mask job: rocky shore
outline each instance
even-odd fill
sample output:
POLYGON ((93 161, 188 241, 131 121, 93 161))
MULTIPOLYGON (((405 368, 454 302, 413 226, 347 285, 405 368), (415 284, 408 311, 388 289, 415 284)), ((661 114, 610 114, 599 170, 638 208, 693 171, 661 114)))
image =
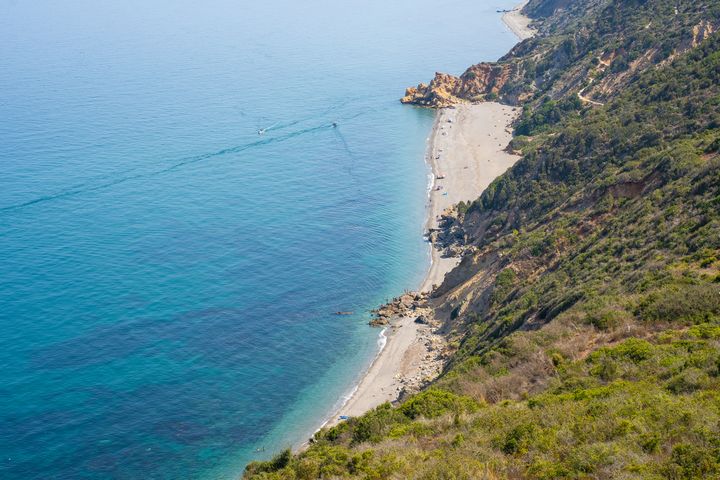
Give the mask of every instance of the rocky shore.
POLYGON ((498 99, 502 89, 511 77, 512 65, 508 64, 486 63, 480 63, 470 67, 459 77, 445 73, 436 72, 435 76, 429 84, 421 83, 415 87, 406 88, 405 96, 399 101, 403 103, 435 108, 442 108, 461 103, 471 103, 498 99))
MULTIPOLYGON (((421 83, 416 86, 408 87, 400 101, 403 103, 432 108, 442 108, 460 104, 502 100, 509 104, 518 104, 531 94, 521 89, 517 90, 512 85, 523 84, 523 73, 517 64, 501 59, 496 62, 483 62, 471 66, 460 76, 437 72, 429 84, 421 83)), ((522 15, 522 9, 528 1, 524 1, 515 8, 504 13, 502 20, 521 41, 532 37, 534 33, 530 26, 530 19, 522 15)))
POLYGON ((428 301, 428 294, 424 292, 406 292, 406 293, 377 308, 372 313, 374 317, 369 324, 373 326, 399 328, 403 320, 412 320, 416 329, 416 340, 403 357, 396 379, 395 390, 400 400, 405 395, 417 392, 440 374, 449 355, 447 342, 439 332, 441 324, 434 319, 434 312, 428 301))
POLYGON ((427 237, 431 243, 432 264, 419 291, 407 291, 374 310, 369 324, 383 329, 383 333, 387 338, 386 345, 375 359, 348 402, 337 411, 326 425, 333 425, 341 421, 341 417, 357 416, 385 402, 396 402, 428 385, 443 371, 452 349, 442 334, 443 326, 435 317, 432 290, 444 282, 445 275, 457 265, 464 250, 460 247, 449 248, 453 236, 463 235, 457 220, 457 204, 478 197, 489 184, 519 158, 505 151, 511 137, 508 127, 518 113, 513 107, 487 102, 476 105, 459 105, 438 112, 427 150, 427 161, 432 167, 434 179, 429 198, 426 227, 427 237))
POLYGON ((391 319, 395 317, 403 317, 420 315, 428 309, 427 302, 427 294, 418 292, 406 292, 406 293, 375 309, 371 312, 374 318, 368 323, 372 326, 382 326, 389 325, 391 319))

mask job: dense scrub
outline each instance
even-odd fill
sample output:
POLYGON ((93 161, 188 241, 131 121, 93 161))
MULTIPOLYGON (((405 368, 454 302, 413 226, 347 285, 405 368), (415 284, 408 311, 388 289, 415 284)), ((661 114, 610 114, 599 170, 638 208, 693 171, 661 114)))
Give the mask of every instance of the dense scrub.
POLYGON ((365 415, 318 433, 308 450, 295 456, 285 451, 272 460, 248 465, 247 478, 475 479, 480 478, 608 478, 681 479, 720 478, 720 36, 716 32, 694 45, 692 29, 701 13, 706 22, 720 25, 720 2, 674 2, 658 0, 530 0, 529 13, 543 18, 541 38, 518 46, 526 54, 568 41, 567 54, 542 72, 557 78, 568 75, 589 58, 605 51, 623 55, 632 72, 618 90, 605 92, 603 107, 577 101, 581 83, 566 91, 553 90, 550 76, 537 83, 548 86, 526 103, 513 146, 524 153, 521 162, 494 182, 479 199, 461 208, 462 239, 466 254, 453 279, 436 292, 437 310, 457 348, 449 365, 433 387, 394 406, 386 404, 365 415), (663 30, 659 38, 645 39, 638 28, 650 19, 663 30), (658 56, 635 62, 650 40, 658 56))
POLYGON ((537 19, 535 26, 541 31, 539 35, 520 44, 499 62, 514 65, 515 74, 500 93, 501 97, 511 98, 531 96, 528 106, 534 108, 547 96, 555 100, 562 99, 584 87, 590 88, 586 94, 602 101, 611 99, 648 67, 665 62, 688 50, 719 27, 720 7, 714 0, 679 2, 673 0, 531 0, 525 9, 526 13, 537 19))

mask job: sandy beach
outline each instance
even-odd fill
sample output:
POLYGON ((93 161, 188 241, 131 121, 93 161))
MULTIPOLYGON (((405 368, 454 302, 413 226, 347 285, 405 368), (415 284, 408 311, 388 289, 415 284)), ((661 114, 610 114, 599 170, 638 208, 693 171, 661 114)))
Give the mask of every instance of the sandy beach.
POLYGON ((508 27, 520 40, 524 40, 533 36, 535 32, 529 26, 531 19, 522 15, 521 10, 528 3, 525 0, 511 11, 505 13, 502 17, 503 21, 508 27))
MULTIPOLYGON (((475 200, 492 181, 513 165, 520 158, 504 150, 512 138, 511 126, 521 109, 492 102, 477 104, 466 104, 438 110, 426 152, 426 161, 432 167, 433 181, 427 207, 426 231, 438 226, 439 217, 445 210, 461 201, 475 200)), ((413 316, 394 319, 384 332, 387 338, 385 346, 377 356, 349 399, 324 425, 331 426, 341 422, 341 416, 358 416, 383 403, 396 401, 405 391, 411 392, 438 376, 444 363, 443 356, 444 339, 435 333, 431 325, 415 323, 413 316)), ((431 265, 418 291, 427 292, 443 281, 444 275, 457 265, 459 258, 443 257, 438 249, 431 247, 431 265)), ((531 21, 520 13, 523 3, 501 17, 508 27, 522 40, 535 34, 528 26, 531 21)))
MULTIPOLYGON (((520 110, 497 103, 482 103, 474 105, 460 105, 438 111, 429 141, 426 155, 433 172, 434 180, 428 203, 426 228, 436 228, 439 214, 457 202, 475 200, 491 182, 516 162, 518 157, 504 151, 512 137, 510 125, 520 110)), ((397 400, 404 390, 411 391, 440 374, 443 362, 437 353, 442 352, 443 339, 428 325, 415 323, 413 316, 395 319, 386 329, 387 341, 385 347, 376 358, 351 397, 326 425, 330 426, 340 422, 340 416, 357 416, 385 402, 397 400)), ((429 291, 433 285, 441 283, 445 274, 457 264, 459 258, 443 258, 438 249, 432 248, 432 264, 421 287, 421 291, 429 291)))
MULTIPOLYGON (((488 102, 474 105, 458 105, 452 108, 438 110, 427 153, 428 161, 432 167, 434 179, 429 202, 426 229, 437 228, 439 217, 445 210, 461 201, 472 201, 479 197, 488 185, 517 161, 518 157, 503 151, 512 138, 510 125, 518 113, 519 109, 497 103, 488 102)), ((433 248, 431 267, 421 287, 421 291, 430 291, 434 285, 441 283, 446 273, 456 266, 459 259, 442 257, 437 249, 433 248)))

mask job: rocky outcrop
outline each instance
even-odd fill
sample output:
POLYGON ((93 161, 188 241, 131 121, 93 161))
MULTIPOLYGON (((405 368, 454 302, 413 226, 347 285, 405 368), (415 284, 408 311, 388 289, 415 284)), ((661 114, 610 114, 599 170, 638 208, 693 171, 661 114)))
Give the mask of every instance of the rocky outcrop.
POLYGON ((442 251, 444 257, 458 257, 462 256, 467 240, 457 208, 454 206, 445 210, 440 216, 438 223, 438 228, 430 229, 428 233, 428 239, 432 244, 434 248, 442 251))
POLYGON ((697 25, 693 27, 692 32, 692 38, 690 48, 695 48, 700 45, 703 41, 710 37, 717 29, 715 26, 706 20, 703 20, 697 25))
POLYGON ((470 67, 459 77, 443 73, 437 73, 429 85, 422 83, 415 87, 409 87, 401 101, 403 103, 435 108, 441 108, 460 103, 475 102, 491 99, 496 99, 511 76, 512 70, 512 64, 480 63, 470 67))
POLYGON ((398 297, 394 298, 389 302, 379 307, 371 312, 374 317, 369 323, 373 326, 383 326, 389 324, 391 318, 396 317, 415 316, 422 315, 427 307, 427 293, 409 292, 398 297))

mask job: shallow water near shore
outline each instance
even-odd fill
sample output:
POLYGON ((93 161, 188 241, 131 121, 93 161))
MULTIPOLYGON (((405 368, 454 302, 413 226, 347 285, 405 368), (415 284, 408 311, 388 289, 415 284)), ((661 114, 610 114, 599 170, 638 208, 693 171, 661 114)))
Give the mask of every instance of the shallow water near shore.
POLYGON ((428 169, 422 158, 434 113, 398 104, 404 87, 430 78, 435 69, 460 74, 470 63, 498 58, 516 42, 495 11, 513 6, 514 1, 453 1, 438 10, 435 2, 335 2, 131 1, 118 2, 81 0, 21 2, 0 0, 0 119, 0 345, 0 363, 4 366, 0 397, 0 476, 4 479, 124 479, 237 478, 248 460, 265 458, 306 438, 352 387, 377 350, 378 331, 367 327, 368 310, 404 289, 417 289, 428 266, 428 246, 422 240, 428 169), (335 311, 354 311, 354 316, 335 316, 335 311))

